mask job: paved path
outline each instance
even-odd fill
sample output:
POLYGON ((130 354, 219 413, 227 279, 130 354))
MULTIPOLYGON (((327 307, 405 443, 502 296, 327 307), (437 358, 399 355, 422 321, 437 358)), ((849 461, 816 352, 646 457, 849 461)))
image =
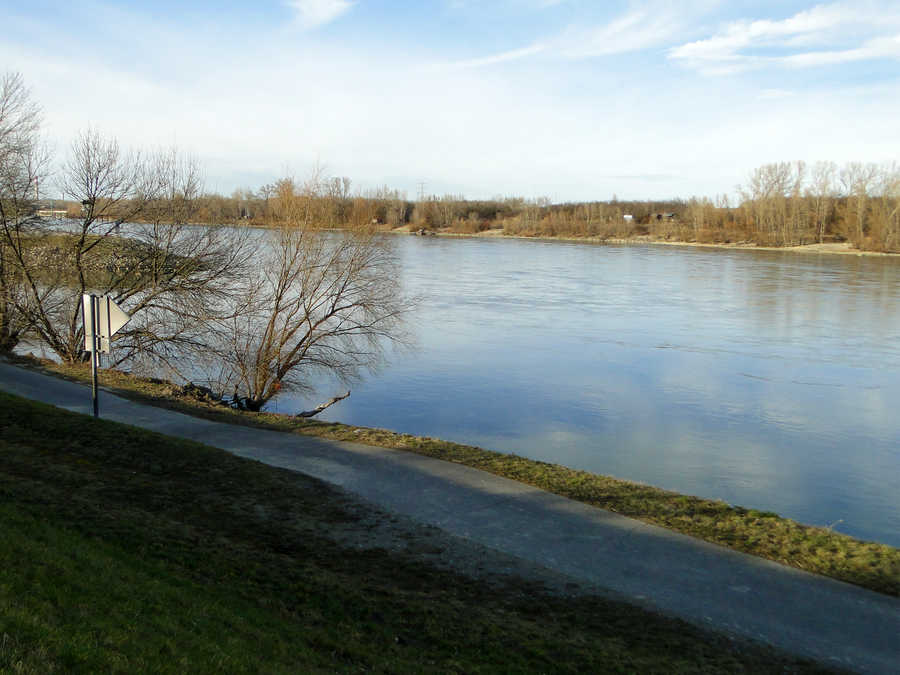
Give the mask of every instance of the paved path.
MULTIPOLYGON (((100 403, 101 417, 224 448, 238 455, 309 474, 342 487, 385 508, 509 554, 524 558, 693 622, 764 641, 792 653, 863 672, 900 673, 900 600, 719 547, 460 465, 393 450, 216 423, 132 402, 102 391, 100 403)), ((90 389, 0 362, 0 389, 85 414, 91 413, 90 389)))

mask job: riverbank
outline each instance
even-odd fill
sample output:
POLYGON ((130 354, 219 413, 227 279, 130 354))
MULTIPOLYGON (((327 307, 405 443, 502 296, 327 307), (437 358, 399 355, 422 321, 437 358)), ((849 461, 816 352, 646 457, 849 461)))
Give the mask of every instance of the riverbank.
MULTIPOLYGON (((595 244, 634 245, 645 245, 737 250, 788 252, 814 254, 866 256, 900 258, 900 253, 890 253, 857 249, 849 242, 830 242, 778 247, 758 245, 752 242, 710 243, 703 242, 661 239, 646 235, 639 235, 627 238, 613 237, 597 237, 551 236, 541 235, 531 236, 506 234, 502 229, 496 228, 473 233, 442 231, 430 232, 429 236, 457 238, 484 238, 493 239, 498 238, 523 240, 577 242, 595 244)), ((417 230, 410 225, 391 229, 390 233, 417 235, 417 230)))
POLYGON ((244 459, 218 449, 0 394, 0 525, 2 529, 0 603, 0 669, 21 672, 86 671, 149 671, 382 672, 826 672, 822 667, 785 656, 769 648, 727 637, 602 596, 561 576, 389 514, 308 476, 244 459))
MULTIPOLYGON (((158 380, 144 380, 114 371, 101 371, 101 382, 107 387, 126 397, 213 420, 341 440, 347 440, 412 452, 466 465, 529 484, 565 497, 658 525, 721 545, 895 596, 900 596, 900 550, 883 544, 860 541, 827 529, 804 525, 770 512, 747 509, 722 502, 677 494, 649 486, 465 445, 378 429, 372 429, 300 419, 271 413, 251 413, 232 410, 192 395, 174 384, 158 380)), ((79 381, 87 381, 90 376, 87 367, 23 360, 30 367, 79 381)))
MULTIPOLYGON (((883 257, 900 258, 900 253, 896 253, 862 250, 855 248, 851 242, 835 242, 817 243, 789 246, 767 246, 749 242, 712 243, 681 240, 662 239, 649 235, 638 235, 631 237, 561 236, 506 234, 502 228, 493 228, 473 233, 442 230, 436 231, 427 231, 427 236, 435 236, 447 238, 511 239, 541 241, 557 241, 596 244, 635 245, 645 245, 735 250, 788 252, 797 253, 883 257)), ((278 225, 253 221, 248 223, 242 222, 234 223, 233 227, 247 227, 264 230, 278 229, 278 225)), ((393 234, 417 235, 420 230, 411 224, 383 231, 393 234)), ((340 227, 322 228, 322 231, 341 231, 340 227)), ((198 222, 192 224, 206 226, 206 222, 198 222)))

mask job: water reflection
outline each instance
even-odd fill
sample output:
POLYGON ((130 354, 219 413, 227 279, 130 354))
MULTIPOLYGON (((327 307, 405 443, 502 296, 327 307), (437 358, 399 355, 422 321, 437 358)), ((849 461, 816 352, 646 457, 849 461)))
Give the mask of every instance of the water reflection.
MULTIPOLYGON (((331 419, 447 438, 777 512, 808 522, 900 546, 900 421, 894 411, 900 396, 900 263, 893 259, 661 247, 609 246, 540 242, 399 238, 406 287, 424 298, 416 328, 420 350, 397 356, 384 371, 356 388, 351 398, 326 413, 331 419)), ((281 398, 278 409, 298 409, 316 401, 281 398)))

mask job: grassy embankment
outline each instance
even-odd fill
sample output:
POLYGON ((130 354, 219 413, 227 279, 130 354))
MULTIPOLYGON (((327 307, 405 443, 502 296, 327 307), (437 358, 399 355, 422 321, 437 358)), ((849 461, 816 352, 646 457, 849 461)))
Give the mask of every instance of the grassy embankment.
MULTIPOLYGON (((184 395, 181 388, 166 382, 141 379, 115 371, 101 371, 101 382, 123 395, 149 403, 220 421, 399 449, 463 464, 532 485, 569 498, 662 526, 721 545, 895 596, 900 596, 900 550, 884 544, 861 541, 825 528, 805 525, 770 512, 744 508, 717 501, 682 495, 646 485, 572 469, 558 465, 436 439, 380 430, 301 419, 279 414, 240 412, 184 395)), ((42 366, 54 374, 83 381, 89 378, 88 367, 46 363, 42 366)))
POLYGON ((521 579, 503 577, 474 580, 421 562, 402 550, 347 548, 325 535, 330 530, 354 525, 364 507, 316 479, 240 458, 214 448, 68 412, 0 392, 0 672, 395 672, 816 672, 819 667, 781 656, 766 648, 729 639, 620 603, 591 596, 561 597, 521 579))

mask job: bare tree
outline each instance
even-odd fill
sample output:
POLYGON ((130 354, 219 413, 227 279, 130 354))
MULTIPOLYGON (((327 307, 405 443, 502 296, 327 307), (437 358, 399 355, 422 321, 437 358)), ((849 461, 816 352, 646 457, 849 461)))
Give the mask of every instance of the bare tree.
POLYGON ((245 303, 229 321, 219 323, 224 346, 222 362, 233 365, 231 371, 217 384, 222 390, 234 388, 236 401, 249 409, 257 410, 284 389, 309 390, 311 373, 324 370, 346 381, 381 362, 386 344, 404 342, 403 319, 412 306, 402 295, 391 240, 369 228, 353 228, 337 232, 316 229, 303 202, 310 197, 313 185, 290 198, 284 182, 278 198, 285 217, 279 229, 268 232, 269 240, 260 250, 260 275, 245 287, 245 303))
POLYGON ((209 350, 208 338, 211 322, 231 316, 241 290, 240 281, 248 275, 257 246, 252 233, 248 229, 208 225, 197 226, 191 222, 199 207, 202 184, 197 161, 181 158, 174 149, 153 156, 150 170, 161 188, 156 197, 145 204, 140 221, 129 226, 128 241, 132 260, 107 279, 104 292, 113 296, 117 303, 124 304, 135 317, 116 341, 115 365, 138 359, 148 370, 155 371, 161 363, 183 374, 190 359, 205 355, 209 350), (141 272, 134 275, 134 265, 141 272))
POLYGON ((76 138, 62 176, 64 195, 83 204, 83 213, 73 231, 32 230, 9 244, 19 265, 25 290, 16 308, 27 318, 29 329, 64 361, 75 362, 83 357, 83 327, 80 297, 87 292, 111 296, 135 317, 128 329, 116 342, 115 363, 141 358, 152 363, 162 360, 172 365, 176 358, 202 345, 206 322, 231 312, 232 277, 248 264, 247 233, 223 228, 190 226, 190 218, 201 188, 197 163, 180 159, 175 151, 144 154, 122 152, 117 143, 91 130, 76 138))
POLYGON ((16 346, 30 325, 29 316, 24 309, 29 305, 20 253, 22 239, 31 235, 39 223, 33 214, 41 183, 47 174, 49 155, 39 136, 42 117, 40 107, 33 101, 21 75, 17 73, 6 73, 0 80, 0 351, 10 351, 16 346))
POLYGON ((710 200, 707 198, 692 197, 688 202, 687 207, 687 215, 693 227, 694 233, 695 240, 702 231, 706 229, 713 206, 710 200))
POLYGON ((804 161, 798 160, 791 165, 791 173, 787 196, 788 202, 783 219, 781 244, 789 246, 802 243, 806 227, 806 205, 802 193, 806 175, 806 165, 804 161))
POLYGON ((871 220, 873 235, 879 249, 883 251, 895 251, 900 249, 900 167, 895 162, 881 167, 877 181, 875 192, 871 208, 871 220))
POLYGON ((806 176, 806 164, 802 160, 793 163, 785 162, 766 164, 752 171, 746 188, 739 188, 743 201, 743 209, 758 241, 770 244, 790 245, 801 243, 807 231, 808 214, 803 192, 806 176))
POLYGON ((832 162, 820 161, 813 166, 811 182, 806 191, 807 198, 811 201, 811 207, 813 223, 815 230, 816 242, 823 243, 827 222, 832 213, 834 200, 836 196, 835 178, 837 171, 836 165, 832 162))
POLYGON ((89 130, 75 139, 63 170, 61 185, 64 196, 82 203, 82 217, 74 234, 51 239, 46 231, 16 243, 15 249, 26 279, 29 302, 25 308, 32 329, 43 343, 65 361, 73 362, 81 359, 83 352, 83 328, 80 316, 80 296, 90 290, 104 291, 109 284, 98 283, 97 275, 92 273, 92 268, 103 268, 103 259, 108 252, 104 244, 123 223, 139 215, 162 191, 161 177, 153 174, 150 166, 139 154, 122 152, 114 139, 105 139, 96 130, 89 130))
POLYGON ((877 165, 854 162, 848 164, 841 170, 840 177, 845 197, 844 214, 844 225, 851 241, 859 248, 863 247, 868 227, 869 198, 879 173, 877 165))
POLYGON ((322 195, 329 204, 328 215, 333 225, 339 227, 343 225, 347 222, 349 216, 348 212, 351 205, 351 198, 350 191, 351 181, 349 177, 332 177, 324 181, 321 190, 322 195))
POLYGON ((270 206, 269 201, 271 197, 275 196, 276 192, 276 187, 274 183, 269 183, 261 186, 258 191, 259 198, 262 200, 261 210, 261 214, 264 218, 268 218, 270 214, 269 210, 270 206))

